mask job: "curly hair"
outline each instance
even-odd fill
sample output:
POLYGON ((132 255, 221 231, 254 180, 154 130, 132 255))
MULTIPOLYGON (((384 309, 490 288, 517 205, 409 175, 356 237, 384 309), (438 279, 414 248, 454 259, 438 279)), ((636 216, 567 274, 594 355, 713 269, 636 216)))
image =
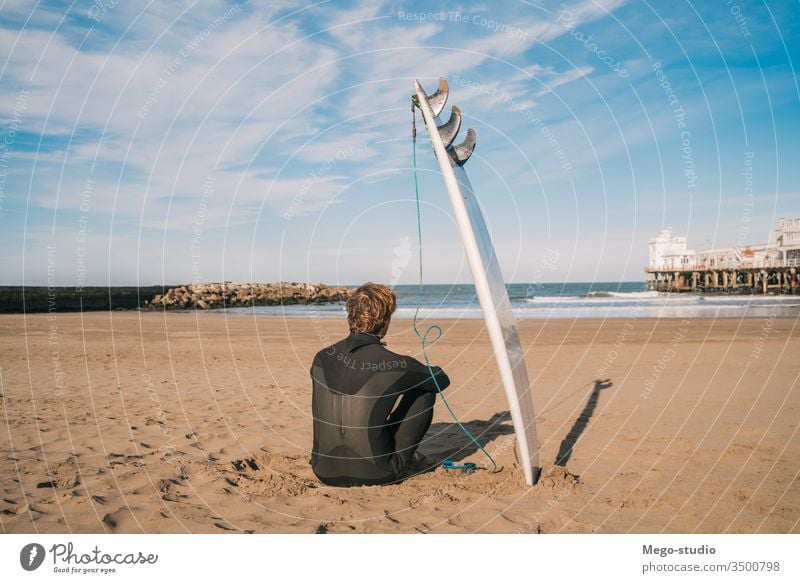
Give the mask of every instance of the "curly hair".
POLYGON ((392 314, 396 309, 396 295, 389 287, 371 282, 367 282, 361 286, 347 299, 346 306, 348 317, 348 322, 351 333, 375 333, 381 330, 390 319, 392 314))

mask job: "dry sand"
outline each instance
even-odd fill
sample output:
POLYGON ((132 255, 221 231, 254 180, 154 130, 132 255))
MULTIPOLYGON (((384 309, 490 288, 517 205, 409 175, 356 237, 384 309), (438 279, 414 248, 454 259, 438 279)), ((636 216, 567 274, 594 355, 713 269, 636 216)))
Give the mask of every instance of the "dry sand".
MULTIPOLYGON (((346 333, 344 321, 215 314, 114 312, 0 317, 0 388, 4 425, 0 442, 0 523, 3 532, 269 532, 273 533, 654 532, 800 532, 800 388, 800 336, 795 319, 524 321, 519 327, 534 388, 544 477, 534 488, 525 487, 514 457, 513 430, 482 321, 445 322, 445 338, 430 350, 432 360, 446 369, 453 383, 446 393, 460 417, 495 456, 503 471, 471 474, 436 469, 391 486, 336 489, 317 483, 307 463, 311 438, 309 364, 315 352, 346 333)), ((486 463, 438 403, 433 425, 420 450, 427 455, 486 463)), ((409 320, 396 320, 390 329, 389 347, 398 352, 419 355, 409 320)))

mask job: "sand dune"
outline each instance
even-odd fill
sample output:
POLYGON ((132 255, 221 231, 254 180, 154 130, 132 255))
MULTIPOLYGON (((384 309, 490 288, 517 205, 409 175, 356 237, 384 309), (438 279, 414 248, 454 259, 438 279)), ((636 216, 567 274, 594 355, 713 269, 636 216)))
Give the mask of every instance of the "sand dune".
MULTIPOLYGON (((447 395, 464 422, 503 468, 495 474, 483 469, 471 475, 434 468, 393 486, 338 489, 317 482, 307 463, 311 438, 309 365, 315 351, 346 334, 345 322, 220 314, 117 312, 0 317, 0 387, 4 426, 0 440, 0 524, 4 532, 276 532, 280 533, 397 532, 800 532, 799 339, 795 319, 695 320, 524 321, 519 327, 534 388, 544 475, 535 487, 526 489, 514 456, 513 432, 488 341, 480 321, 445 322, 445 338, 430 350, 433 361, 446 369, 453 383, 447 395)), ((425 455, 488 464, 486 459, 463 435, 440 405, 421 450, 425 455)), ((415 356, 419 350, 408 320, 396 320, 390 329, 389 347, 415 356)))

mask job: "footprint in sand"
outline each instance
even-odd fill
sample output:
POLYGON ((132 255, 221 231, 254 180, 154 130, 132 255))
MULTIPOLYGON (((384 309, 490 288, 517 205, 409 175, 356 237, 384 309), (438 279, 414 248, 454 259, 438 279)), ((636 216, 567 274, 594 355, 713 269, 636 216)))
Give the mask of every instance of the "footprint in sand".
POLYGON ((42 513, 42 512, 27 503, 17 503, 14 499, 4 498, 3 502, 11 506, 8 508, 4 508, 0 513, 0 515, 15 516, 25 514, 30 514, 35 521, 42 513))
POLYGON ((110 452, 106 457, 108 467, 114 468, 115 466, 122 465, 131 465, 135 467, 144 467, 144 463, 140 460, 144 459, 144 455, 138 454, 127 454, 110 452))
POLYGON ((301 472, 305 464, 300 464, 295 456, 284 456, 267 453, 260 453, 251 457, 233 460, 231 464, 232 472, 227 472, 226 480, 238 487, 240 493, 252 496, 270 497, 287 496, 300 496, 316 486, 313 481, 302 476, 301 472))
POLYGON ((121 532, 142 532, 142 527, 138 523, 132 510, 126 507, 122 507, 115 511, 107 514, 103 517, 102 522, 107 529, 114 533, 121 532))
POLYGON ((173 502, 178 502, 189 497, 188 495, 178 492, 176 489, 184 485, 177 479, 167 478, 169 479, 162 479, 158 481, 157 486, 163 500, 173 502))
POLYGON ((77 460, 75 456, 71 456, 62 461, 48 466, 47 469, 47 478, 40 481, 36 485, 37 488, 74 488, 81 484, 80 471, 77 460))

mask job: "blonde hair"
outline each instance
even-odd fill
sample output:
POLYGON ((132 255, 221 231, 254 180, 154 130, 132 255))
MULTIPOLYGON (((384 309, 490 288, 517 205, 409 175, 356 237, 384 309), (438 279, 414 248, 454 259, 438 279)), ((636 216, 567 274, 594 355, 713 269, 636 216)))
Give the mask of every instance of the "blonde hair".
POLYGON ((394 293, 389 287, 371 282, 367 282, 361 286, 347 299, 346 306, 348 317, 348 322, 351 333, 375 333, 382 329, 390 319, 392 314, 396 309, 396 297, 394 293))

